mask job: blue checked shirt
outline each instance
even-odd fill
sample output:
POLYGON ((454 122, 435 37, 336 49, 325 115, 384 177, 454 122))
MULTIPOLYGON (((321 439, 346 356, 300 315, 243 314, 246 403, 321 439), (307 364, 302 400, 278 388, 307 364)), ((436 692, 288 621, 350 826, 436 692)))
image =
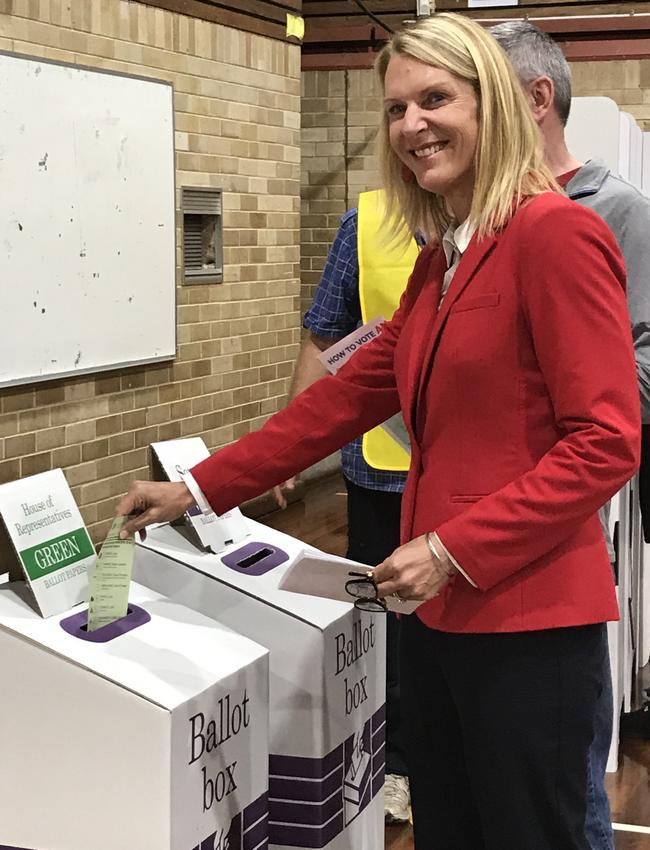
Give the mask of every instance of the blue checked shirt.
MULTIPOLYGON (((343 338, 362 324, 359 290, 359 275, 357 245, 357 209, 349 210, 342 218, 340 226, 331 248, 312 304, 306 313, 303 322, 304 327, 315 335, 337 339, 343 338)), ((363 458, 361 437, 342 449, 342 469, 345 477, 362 488, 391 492, 403 492, 407 474, 378 470, 369 466, 363 458)))

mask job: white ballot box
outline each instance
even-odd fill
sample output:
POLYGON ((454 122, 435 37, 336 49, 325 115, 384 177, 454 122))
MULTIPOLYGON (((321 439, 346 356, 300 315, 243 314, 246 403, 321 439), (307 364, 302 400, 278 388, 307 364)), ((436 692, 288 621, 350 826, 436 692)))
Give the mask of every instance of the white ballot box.
POLYGON ((145 541, 135 548, 134 575, 137 580, 257 641, 270 649, 270 718, 269 839, 271 847, 324 848, 331 850, 379 850, 384 844, 383 788, 385 759, 385 616, 361 612, 348 603, 280 590, 278 584, 305 547, 300 541, 255 522, 249 522, 249 536, 216 555, 199 551, 176 528, 162 526, 148 532, 145 541))
POLYGON ((44 620, 23 601, 20 585, 2 583, 0 593, 0 846, 27 850, 251 850, 268 848, 268 651, 201 614, 137 585, 132 586, 128 616, 88 634, 86 628, 86 607, 44 620))

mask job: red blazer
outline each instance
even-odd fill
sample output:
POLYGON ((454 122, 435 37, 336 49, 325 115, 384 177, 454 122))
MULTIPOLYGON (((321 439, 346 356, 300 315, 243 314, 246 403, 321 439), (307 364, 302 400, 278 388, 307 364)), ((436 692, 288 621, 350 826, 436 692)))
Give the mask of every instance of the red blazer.
POLYGON ((433 530, 478 587, 457 575, 440 596, 420 606, 418 614, 427 625, 449 632, 522 631, 600 622, 618 617, 614 585, 597 511, 635 472, 639 460, 640 404, 624 287, 625 267, 613 235, 597 215, 561 196, 549 192, 522 205, 500 235, 470 242, 440 309, 438 305, 445 264, 441 249, 427 248, 420 255, 398 311, 377 340, 367 345, 336 375, 318 381, 258 431, 219 451, 191 471, 218 514, 282 481, 402 409, 412 440, 412 460, 402 506, 402 542, 433 530))

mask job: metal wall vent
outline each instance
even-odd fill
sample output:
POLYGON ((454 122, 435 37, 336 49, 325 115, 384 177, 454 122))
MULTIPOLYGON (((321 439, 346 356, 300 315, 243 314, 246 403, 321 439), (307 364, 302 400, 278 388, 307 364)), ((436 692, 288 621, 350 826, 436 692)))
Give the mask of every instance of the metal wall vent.
POLYGON ((223 282, 223 243, 222 194, 221 190, 184 187, 182 191, 183 235, 183 255, 184 279, 186 284, 223 282))

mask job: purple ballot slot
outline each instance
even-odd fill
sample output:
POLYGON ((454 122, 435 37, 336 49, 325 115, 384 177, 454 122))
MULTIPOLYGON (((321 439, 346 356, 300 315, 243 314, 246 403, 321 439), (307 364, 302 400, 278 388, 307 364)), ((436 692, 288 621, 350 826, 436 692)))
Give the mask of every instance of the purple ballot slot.
POLYGON ((247 575, 260 576, 272 570, 289 559, 288 554, 279 548, 260 542, 252 542, 220 558, 224 565, 237 572, 247 575))
POLYGON ((88 611, 84 610, 65 619, 60 621, 61 628, 70 635, 85 641, 97 643, 106 643, 150 621, 151 617, 148 612, 136 605, 129 605, 126 616, 115 621, 92 632, 87 632, 88 611))

